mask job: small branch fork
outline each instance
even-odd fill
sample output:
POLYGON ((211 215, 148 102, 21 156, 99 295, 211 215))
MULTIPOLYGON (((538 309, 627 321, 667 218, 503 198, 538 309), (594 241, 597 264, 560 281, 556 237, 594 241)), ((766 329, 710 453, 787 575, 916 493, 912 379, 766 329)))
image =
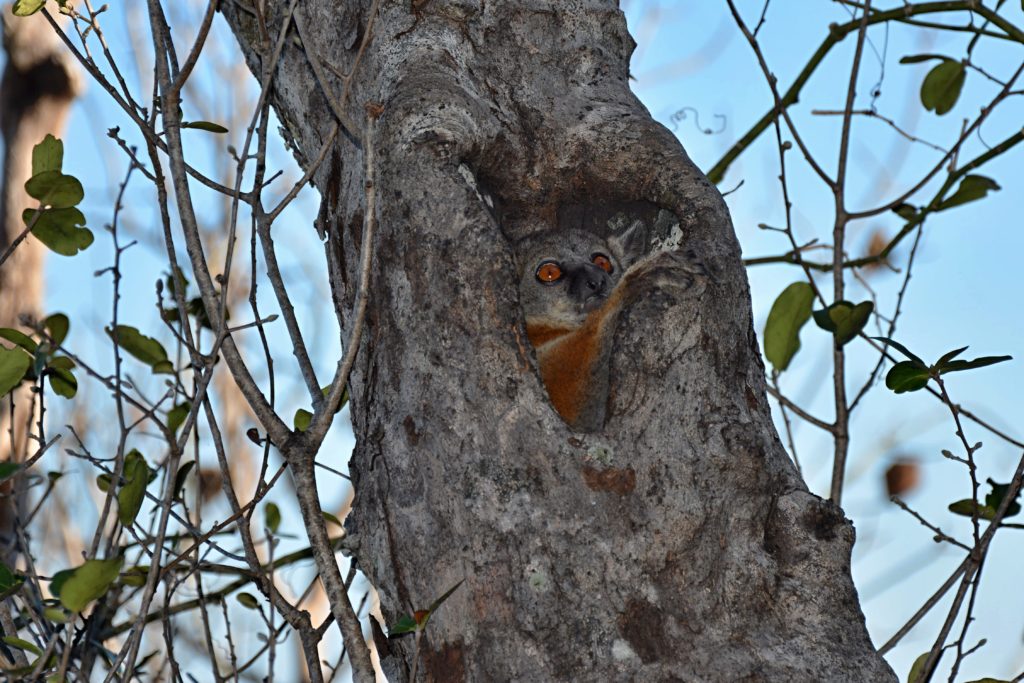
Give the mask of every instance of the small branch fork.
MULTIPOLYGON (((857 269, 887 264, 896 248, 912 235, 912 243, 891 317, 875 311, 881 335, 884 322, 888 338, 895 334, 928 216, 941 210, 957 183, 986 163, 1018 147, 1024 139, 1024 130, 1014 130, 1000 142, 963 164, 960 157, 967 144, 1003 101, 1022 92, 1017 84, 1024 72, 1023 62, 1005 80, 970 62, 970 55, 982 36, 1024 44, 1024 33, 992 9, 974 1, 906 3, 891 10, 874 10, 871 0, 841 3, 853 9, 853 21, 830 27, 830 33, 788 90, 782 94, 756 37, 766 22, 768 3, 764 4, 755 31, 748 29, 733 0, 725 0, 735 22, 751 48, 772 96, 773 107, 707 175, 720 183, 729 165, 771 125, 774 130, 780 170, 779 177, 785 224, 780 228, 760 227, 781 232, 789 243, 786 253, 744 260, 745 265, 784 263, 798 266, 820 307, 847 299, 845 277, 849 270, 870 292, 877 309, 877 299, 857 269), (972 33, 965 66, 981 74, 997 91, 972 119, 964 121, 951 145, 945 147, 925 141, 873 108, 856 107, 856 92, 869 26, 893 22, 972 33), (908 188, 868 209, 850 210, 847 199, 847 182, 854 117, 878 119, 907 142, 924 145, 940 155, 908 188), (835 175, 827 173, 801 135, 789 111, 806 82, 833 46, 850 34, 857 35, 842 108, 812 110, 812 115, 840 117, 835 175), (795 145, 809 168, 833 194, 834 212, 831 246, 799 239, 793 229, 791 188, 787 179, 786 153, 795 145), (847 231, 853 222, 899 209, 942 173, 942 181, 932 197, 880 248, 861 258, 848 258, 846 250, 847 231), (927 24, 913 17, 966 10, 978 15, 985 21, 980 27, 927 24), (825 272, 832 275, 831 301, 826 299, 815 277, 825 272), (808 258, 810 250, 831 249, 831 258, 827 262, 808 258)), ((1003 522, 1008 509, 1021 488, 1024 455, 1019 462, 1007 492, 987 527, 983 525, 978 513, 982 506, 975 454, 981 445, 968 442, 963 425, 968 419, 1016 448, 1024 448, 1024 441, 1003 432, 952 401, 941 377, 933 377, 935 384, 925 388, 949 410, 964 456, 946 456, 965 465, 971 487, 971 498, 975 506, 969 543, 953 538, 894 496, 894 502, 934 534, 934 539, 965 551, 966 557, 944 583, 880 649, 882 655, 892 649, 956 585, 952 604, 929 652, 921 681, 930 680, 945 650, 956 652, 950 680, 954 680, 964 659, 984 644, 968 642, 984 562, 997 528, 1022 526, 1003 522), (947 642, 955 624, 962 618, 962 627, 953 642, 947 642)), ((858 336, 879 352, 878 360, 851 402, 847 395, 847 371, 843 347, 834 343, 832 379, 835 421, 822 420, 786 396, 779 384, 779 372, 771 373, 767 392, 778 402, 788 443, 796 458, 792 415, 833 435, 834 447, 830 499, 841 504, 850 439, 849 425, 853 411, 877 380, 886 359, 893 360, 886 347, 862 333, 858 336)))
MULTIPOLYGON (((368 111, 362 124, 350 114, 356 75, 372 38, 380 0, 371 3, 359 48, 346 74, 329 67, 341 80, 341 95, 336 97, 328 82, 329 75, 309 43, 303 15, 295 0, 280 9, 279 28, 273 40, 262 3, 241 8, 255 18, 260 42, 260 93, 239 151, 231 186, 208 178, 187 163, 182 135, 181 99, 213 29, 217 0, 207 2, 188 53, 180 60, 160 0, 145 0, 153 48, 155 82, 152 102, 147 109, 132 92, 106 42, 99 19, 106 7, 94 10, 89 0, 69 10, 77 45, 45 9, 41 13, 86 70, 138 128, 145 141, 150 169, 144 168, 137 151, 122 141, 116 129, 110 134, 130 158, 130 171, 139 170, 155 185, 171 277, 180 272, 175 239, 182 238, 214 339, 201 351, 198 327, 193 331, 183 287, 170 287, 178 325, 167 324, 179 342, 179 362, 186 361, 194 376, 189 390, 176 377, 163 397, 154 402, 145 398, 122 369, 121 347, 114 345, 114 375, 107 378, 69 352, 83 371, 111 390, 116 402, 120 439, 112 465, 91 456, 81 438, 76 453, 111 477, 87 558, 113 557, 123 552, 122 533, 133 537, 151 565, 138 597, 137 617, 114 627, 95 614, 86 625, 92 640, 128 634, 104 680, 129 679, 134 675, 146 624, 161 620, 170 630, 169 616, 198 607, 202 616, 205 646, 217 666, 206 607, 241 584, 205 593, 201 574, 212 566, 203 559, 212 550, 247 564, 246 582, 251 580, 274 608, 264 621, 272 634, 287 626, 298 632, 311 681, 323 681, 317 646, 333 620, 339 625, 356 682, 365 683, 375 679, 368 646, 348 593, 355 575, 354 563, 347 579, 342 576, 335 557, 338 541, 328 534, 316 486, 315 457, 340 406, 361 342, 369 302, 376 223, 375 113, 368 111), (315 175, 340 137, 362 152, 365 183, 365 217, 351 330, 329 386, 321 388, 278 262, 273 239, 273 224, 315 175), (266 160, 270 106, 275 77, 289 37, 297 35, 334 116, 313 162, 273 209, 265 210, 266 160), (271 444, 277 447, 291 472, 310 547, 301 557, 313 557, 330 604, 332 618, 315 628, 307 614, 274 579, 273 570, 295 560, 295 555, 264 563, 250 529, 253 513, 285 469, 265 481, 271 444), (265 393, 251 373, 235 340, 240 330, 257 329, 268 368, 274 365, 263 326, 276 316, 261 316, 256 303, 257 248, 294 349, 296 361, 315 411, 306 431, 292 430, 276 412, 273 371, 265 393), (264 446, 264 460, 257 494, 243 505, 231 480, 232 468, 210 393, 215 361, 220 357, 267 437, 251 436, 264 446), (169 446, 162 468, 164 479, 150 531, 141 535, 132 524, 121 528, 114 519, 115 494, 124 478, 129 439, 140 424, 155 424, 169 446), (218 462, 222 490, 232 511, 229 519, 204 532, 172 508, 180 501, 178 473, 192 433, 197 465, 200 413, 204 418, 218 462), (212 276, 189 183, 193 180, 231 200, 222 276, 212 276), (252 213, 250 304, 255 322, 230 327, 226 325, 237 224, 243 203, 252 213), (169 428, 159 414, 178 397, 192 406, 177 430, 169 428), (194 577, 200 600, 171 605, 172 591, 188 577, 194 577), (185 526, 193 544, 166 558, 172 523, 185 526), (212 538, 232 526, 239 534, 242 556, 223 551, 212 538), (252 189, 242 191, 246 168, 255 159, 252 189), (161 585, 165 586, 164 607, 151 610, 161 585), (93 39, 99 40, 105 67, 95 60, 93 39), (177 219, 172 218, 167 184, 172 185, 177 219), (273 614, 281 613, 286 624, 274 626, 273 614)), ((120 256, 129 246, 118 243, 116 211, 112 231, 115 246, 113 329, 119 326, 120 256)), ((253 663, 238 663, 231 643, 231 669, 234 677, 253 663)), ((32 223, 0 258, 0 266, 32 229, 32 223)), ((275 637, 271 635, 265 650, 273 660, 275 637)), ((65 669, 69 666, 70 646, 64 649, 65 669)), ((51 650, 59 645, 56 635, 46 645, 51 650)), ((93 664, 83 660, 82 671, 88 672, 93 664)), ((175 658, 167 655, 177 679, 175 658)), ((116 202, 119 210, 127 179, 116 202)))

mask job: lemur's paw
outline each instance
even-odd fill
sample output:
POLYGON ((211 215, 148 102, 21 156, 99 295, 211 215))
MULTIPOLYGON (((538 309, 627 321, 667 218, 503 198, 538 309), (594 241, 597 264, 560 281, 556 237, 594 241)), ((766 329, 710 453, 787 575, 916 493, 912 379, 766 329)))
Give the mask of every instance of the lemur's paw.
POLYGON ((670 250, 653 254, 633 268, 630 274, 630 279, 643 280, 648 286, 668 290, 688 290, 696 283, 711 279, 711 274, 701 259, 691 250, 670 250))

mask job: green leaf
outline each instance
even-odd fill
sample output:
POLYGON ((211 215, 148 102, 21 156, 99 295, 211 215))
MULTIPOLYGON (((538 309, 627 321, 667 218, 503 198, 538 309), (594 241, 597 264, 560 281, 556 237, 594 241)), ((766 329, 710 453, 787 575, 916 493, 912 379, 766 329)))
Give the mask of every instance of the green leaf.
POLYGON ((455 584, 440 597, 431 604, 427 611, 433 613, 464 583, 465 579, 462 579, 455 584))
POLYGON ((177 293, 179 287, 182 294, 186 293, 189 281, 179 267, 175 267, 172 274, 168 274, 165 281, 168 290, 172 297, 177 293))
POLYGON ((54 367, 51 365, 47 374, 49 383, 54 392, 60 396, 67 399, 73 398, 76 394, 78 385, 77 380, 72 372, 68 370, 54 367))
POLYGON ((64 584, 74 573, 74 569, 68 569, 66 570, 58 571, 52 576, 49 589, 51 595, 55 598, 59 598, 60 592, 64 584))
POLYGON ((765 326, 764 343, 765 356, 777 371, 784 371, 795 353, 800 349, 799 332, 810 316, 814 293, 812 288, 807 282, 797 282, 788 286, 776 299, 771 309, 765 326))
POLYGON ((908 222, 915 222, 919 220, 920 216, 919 209, 908 203, 901 203, 894 207, 892 211, 908 222))
POLYGON ((102 492, 106 493, 109 489, 112 479, 111 475, 105 473, 97 476, 95 480, 98 489, 102 492))
POLYGON ((53 341, 54 346, 58 346, 66 339, 70 324, 68 317, 60 313, 48 316, 44 321, 44 327, 48 332, 53 341))
POLYGON ((125 456, 123 472, 125 483, 118 492, 118 520, 124 526, 129 526, 134 522, 140 510, 145 497, 145 491, 149 481, 150 469, 143 455, 134 449, 125 456))
POLYGON ((24 349, 32 355, 36 351, 37 343, 25 334, 17 330, 10 328, 0 328, 0 337, 9 341, 24 349))
POLYGON ((1014 355, 986 355, 972 360, 948 360, 940 367, 935 368, 940 374, 949 373, 957 373, 978 368, 984 368, 987 366, 993 366, 999 362, 1003 362, 1007 360, 1013 360, 1014 355))
POLYGON ((993 179, 980 175, 967 175, 962 179, 956 192, 938 204, 935 210, 940 211, 960 205, 983 198, 991 191, 997 191, 1002 188, 993 179))
MULTIPOLYGON (((201 296, 197 296, 186 302, 185 309, 188 314, 195 317, 200 326, 209 329, 213 329, 212 325, 201 296)), ((161 309, 161 316, 165 321, 172 322, 179 322, 179 313, 176 306, 170 307, 161 309)), ((230 321, 230 311, 225 309, 224 316, 224 322, 230 321)))
POLYGON ((34 644, 30 642, 14 636, 6 636, 1 640, 6 644, 17 649, 29 652, 38 656, 42 655, 42 650, 34 644))
POLYGON ((298 409, 295 414, 293 420, 293 424, 296 431, 303 432, 310 426, 313 415, 309 411, 302 409, 298 409))
POLYGON ((148 566, 135 566, 120 575, 121 584, 131 587, 141 587, 145 585, 147 580, 149 568, 148 566))
POLYGON ((45 4, 45 0, 16 0, 12 10, 14 15, 22 17, 29 16, 39 11, 45 4))
POLYGON ((155 363, 152 367, 152 372, 155 374, 174 374, 174 368, 173 364, 169 361, 162 361, 155 363))
POLYGON ((218 124, 206 121, 199 121, 187 122, 183 121, 180 125, 181 128, 186 129, 197 129, 209 132, 221 134, 229 132, 228 128, 218 124))
POLYGON ((838 346, 843 346, 857 336, 867 323, 873 310, 873 302, 867 301, 855 305, 847 301, 839 301, 826 308, 814 312, 814 318, 817 325, 821 328, 832 333, 838 346))
POLYGON ((264 525, 272 534, 277 532, 281 521, 281 513, 279 508, 275 503, 269 502, 264 508, 264 525))
POLYGON ((396 623, 389 627, 388 632, 388 638, 410 633, 415 632, 418 625, 415 619, 409 615, 403 615, 396 623))
POLYGON ((950 60, 944 60, 929 71, 922 83, 920 94, 921 101, 926 110, 933 111, 938 115, 943 115, 949 112, 957 102, 966 78, 966 68, 961 62, 950 60))
POLYGON ((0 591, 6 591, 13 587, 21 584, 22 582, 6 564, 0 562, 0 591))
MULTIPOLYGON (((94 239, 93 233, 85 226, 86 218, 77 208, 64 208, 62 209, 49 209, 42 211, 31 231, 36 238, 54 252, 64 256, 73 256, 89 247, 94 239)), ((22 215, 25 224, 29 226, 37 212, 35 209, 26 209, 22 215)))
MULTIPOLYGON (((347 385, 343 390, 341 398, 338 407, 335 411, 335 415, 342 410, 349 400, 348 390, 347 385)), ((330 385, 327 385, 321 388, 322 396, 326 399, 330 392, 330 385)))
POLYGON ((80 612, 93 601, 105 595, 111 585, 118 577, 123 561, 122 556, 106 560, 90 560, 66 574, 61 572, 55 575, 50 587, 52 594, 55 588, 62 605, 71 612, 80 612))
POLYGON ((943 372, 943 367, 950 361, 954 359, 969 347, 965 346, 951 351, 943 355, 933 366, 940 372, 943 372))
POLYGON ((908 676, 907 683, 917 683, 922 677, 924 672, 924 668, 930 655, 930 651, 928 651, 916 658, 908 676))
POLYGON ((32 363, 32 359, 20 349, 10 349, 0 348, 0 397, 7 395, 21 382, 32 363))
POLYGON ((39 201, 44 207, 61 208, 71 208, 81 202, 84 197, 84 190, 79 180, 73 176, 65 175, 58 171, 52 170, 33 175, 25 184, 25 188, 29 195, 39 201))
POLYGON ((46 366, 51 369, 67 370, 71 370, 75 368, 75 363, 71 358, 64 356, 57 356, 49 359, 46 366))
POLYGON ((107 329, 108 336, 129 354, 152 368, 154 373, 173 373, 173 367, 168 360, 166 351, 158 341, 140 333, 137 328, 119 324, 115 330, 107 329))
POLYGON ((947 507, 950 511, 961 516, 973 517, 975 514, 976 509, 978 519, 991 520, 995 517, 996 509, 987 505, 978 505, 971 499, 962 499, 951 504, 947 507))
MULTIPOLYGON (((996 511, 1002 503, 1010 489, 1010 484, 999 484, 989 477, 986 482, 992 487, 992 491, 986 495, 985 501, 985 505, 996 511)), ((1015 501, 1020 497, 1019 489, 1013 500, 1008 506, 1004 518, 1015 516, 1021 512, 1021 505, 1015 501)))
POLYGON ((65 624, 69 622, 69 618, 65 610, 58 607, 47 607, 43 609, 43 616, 49 621, 53 623, 65 624))
POLYGON ((898 61, 902 64, 906 64, 919 63, 935 59, 947 61, 951 61, 951 58, 943 55, 933 54, 921 54, 919 55, 911 55, 903 57, 898 61))
POLYGON ((16 592, 23 585, 23 578, 15 573, 8 567, 4 564, 0 562, 0 600, 5 600, 16 592))
POLYGON ((175 481, 174 498, 176 500, 180 499, 182 490, 184 486, 187 476, 196 465, 196 461, 190 461, 181 465, 178 470, 175 481))
POLYGON ((64 150, 62 141, 56 138, 51 134, 47 134, 41 142, 34 146, 32 154, 32 176, 49 171, 61 171, 64 150))
POLYGON ((173 407, 168 413, 167 422, 167 426, 170 431, 176 434, 180 427, 184 423, 192 408, 192 404, 187 400, 173 407))
POLYGON ((259 602, 255 596, 247 592, 236 594, 236 600, 243 606, 249 609, 257 610, 259 606, 259 602))
POLYGON ((18 472, 23 467, 20 463, 8 461, 0 462, 0 482, 4 481, 18 472))
POLYGON ((883 342, 899 351, 913 362, 915 366, 923 368, 927 367, 923 360, 911 352, 903 345, 890 338, 884 337, 871 337, 874 339, 883 342))
POLYGON ((919 390, 925 387, 930 377, 928 368, 919 366, 911 361, 901 361, 893 366, 886 375, 886 386, 897 394, 919 390))

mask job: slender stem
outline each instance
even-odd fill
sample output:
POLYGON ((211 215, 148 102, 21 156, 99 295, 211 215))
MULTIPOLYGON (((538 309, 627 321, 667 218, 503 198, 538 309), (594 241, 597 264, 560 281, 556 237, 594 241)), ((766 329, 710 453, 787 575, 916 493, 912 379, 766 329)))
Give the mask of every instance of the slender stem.
POLYGON ((0 257, 0 268, 6 262, 20 244, 29 234, 45 211, 43 208, 38 208, 25 228, 10 244, 0 257))
MULTIPOLYGON (((866 35, 870 0, 868 0, 863 11, 851 69, 843 118, 835 184, 833 188, 835 203, 835 220, 833 232, 833 302, 844 300, 845 272, 843 268, 846 224, 849 220, 845 205, 845 196, 848 155, 857 83, 866 35)), ((837 341, 833 346, 833 380, 835 409, 833 470, 829 497, 837 505, 841 505, 846 463, 849 446, 849 413, 845 383, 845 354, 841 345, 837 341)))
MULTIPOLYGON (((712 182, 720 183, 729 167, 767 128, 786 108, 796 103, 803 88, 832 48, 854 31, 859 29, 862 19, 828 27, 829 33, 779 101, 755 123, 706 174, 712 182)), ((976 0, 956 0, 907 4, 888 10, 871 12, 867 19, 867 24, 871 25, 893 21, 903 21, 914 16, 965 10, 972 10, 989 19, 1000 28, 1014 41, 1024 43, 1024 32, 976 0)))

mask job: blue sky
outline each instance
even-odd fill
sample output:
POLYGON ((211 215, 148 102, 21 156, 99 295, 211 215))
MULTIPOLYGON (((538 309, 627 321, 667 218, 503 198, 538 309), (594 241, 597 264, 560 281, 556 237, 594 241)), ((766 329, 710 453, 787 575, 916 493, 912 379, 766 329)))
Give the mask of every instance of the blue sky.
MULTIPOLYGON (((968 344, 968 355, 1013 354, 1014 362, 951 377, 948 384, 954 399, 1020 439, 1024 378, 1024 319, 1016 312, 1024 281, 1017 261, 1024 248, 1021 214, 1023 146, 978 171, 999 181, 1003 188, 981 201, 928 218, 896 338, 927 359, 968 344)), ((895 396, 879 385, 855 414, 845 509, 858 528, 853 567, 872 637, 878 645, 891 635, 962 559, 960 553, 935 546, 930 533, 886 500, 880 478, 897 456, 913 456, 922 463, 923 485, 907 502, 946 531, 968 539, 970 522, 946 512, 946 504, 971 493, 963 467, 940 456, 940 449, 958 450, 948 412, 925 393, 895 396)), ((706 169, 771 106, 771 97, 750 50, 722 2, 622 0, 638 47, 633 60, 634 90, 656 118, 674 130, 697 165, 706 169)), ((71 339, 100 369, 111 370, 110 353, 96 333, 109 320, 110 279, 92 274, 110 264, 110 238, 101 227, 109 221, 113 189, 124 173, 124 156, 103 133, 118 124, 131 144, 142 142, 100 89, 91 83, 85 98, 76 105, 66 137, 66 167, 86 184, 85 208, 97 243, 78 259, 49 258, 47 276, 47 311, 66 311, 73 319, 71 339)), ((900 56, 931 51, 961 57, 967 38, 900 27, 872 30, 858 89, 858 106, 869 106, 872 86, 882 82, 876 108, 922 138, 947 147, 961 119, 974 115, 995 86, 971 72, 958 106, 944 118, 922 111, 917 94, 928 65, 899 65, 900 56)), ((988 562, 970 642, 985 636, 989 643, 964 663, 960 678, 1011 677, 1023 671, 1024 599, 1018 587, 1021 531, 1005 530, 998 536, 988 562)), ((278 248, 324 384, 339 350, 313 226, 317 195, 309 190, 285 213, 279 228, 278 248)), ((783 224, 776 152, 770 130, 731 168, 721 188, 734 191, 726 197, 745 257, 779 254, 789 249, 782 236, 755 226, 783 224)), ((855 119, 848 192, 854 208, 867 207, 891 195, 938 157, 922 145, 909 145, 878 120, 855 119)), ((157 334, 154 283, 165 269, 155 238, 159 222, 151 191, 138 176, 129 189, 122 234, 141 241, 125 262, 124 322, 157 334)), ((768 61, 784 89, 824 37, 829 23, 850 20, 846 9, 825 0, 774 1, 760 35, 768 61)), ((812 116, 810 110, 842 108, 853 45, 852 37, 834 49, 807 86, 793 113, 802 134, 830 172, 834 168, 840 118, 812 116)), ((821 419, 832 420, 828 335, 810 325, 802 333, 803 348, 782 378, 783 388, 821 419)), ((834 208, 830 195, 794 149, 786 159, 799 239, 829 241, 834 208)), ((186 107, 186 117, 226 123, 252 107, 251 89, 228 93, 222 82, 238 75, 225 66, 218 75, 205 74, 186 107)), ((813 427, 797 427, 797 448, 810 490, 826 496, 831 470, 831 441, 813 427)), ((760 334, 775 295, 801 275, 793 266, 760 266, 749 270, 756 331, 760 334)), ((981 477, 1007 481, 1020 453, 973 424, 967 424, 968 439, 986 443, 978 456, 981 477)), ((282 325, 274 336, 282 415, 306 406, 282 325)), ((1024 112, 1019 97, 1006 103, 967 145, 966 159, 1020 127, 1024 112)), ((888 656, 902 679, 916 656, 929 648, 948 598, 888 656)), ((198 131, 185 132, 199 147, 198 166, 216 172, 228 144, 240 145, 243 122, 233 121, 225 139, 198 131)), ((975 53, 979 62, 1004 78, 1021 59, 1020 47, 983 40, 975 53)), ((847 240, 852 256, 860 255, 874 230, 892 235, 902 224, 893 214, 852 224, 847 240)), ((119 57, 130 63, 126 26, 139 9, 135 2, 126 11, 104 14, 104 26, 119 57)), ((342 414, 326 449, 330 466, 343 468, 351 445, 350 427, 342 414)), ((859 339, 848 346, 853 388, 878 357, 859 339)), ((867 280, 889 314, 901 275, 878 271, 867 280)), ((210 234, 224 234, 224 205, 208 194, 200 193, 200 209, 210 234)), ((228 32, 219 24, 217 34, 226 40, 203 55, 218 65, 234 60, 228 32)), ((299 175, 288 152, 277 142, 270 159, 292 179, 299 175)), ((150 92, 144 69, 125 72, 136 92, 150 92)), ((748 24, 756 23, 762 2, 739 2, 748 24)), ((329 508, 341 502, 343 484, 328 478, 329 508)), ((265 283, 260 292, 263 314, 276 312, 265 283)), ((1024 14, 1012 1, 1004 15, 1024 27, 1024 14)), ((866 290, 850 279, 848 299, 863 300, 866 290)), ((247 259, 247 225, 243 220, 239 256, 247 259)), ((904 267, 909 241, 894 254, 897 267, 904 267)), ((157 393, 160 388, 136 368, 140 384, 157 393)), ((83 389, 100 407, 103 394, 94 387, 83 389)), ((926 201, 937 186, 934 182, 914 199, 926 201)), ((290 183, 282 180, 271 191, 282 193, 290 183)), ((61 425, 59 407, 51 417, 61 425)))
MULTIPOLYGON (((1003 188, 983 200, 928 218, 896 338, 927 359, 969 344, 968 356, 1014 354, 1015 361, 949 378, 947 385, 955 400, 1019 439, 1024 379, 1024 320, 1015 312, 1024 284, 1018 261, 1024 245, 1020 208, 1022 149, 1018 148, 977 172, 995 178, 1003 188)), ((940 456, 941 448, 959 452, 948 411, 925 392, 896 396, 880 386, 870 393, 854 417, 845 510, 859 532, 853 567, 872 638, 881 645, 962 560, 962 554, 936 547, 929 532, 887 501, 882 484, 882 472, 899 455, 916 457, 922 464, 923 487, 906 497, 909 504, 947 532, 968 539, 970 521, 947 512, 946 504, 971 494, 965 468, 940 456)), ((772 100, 749 45, 734 25, 725 2, 630 1, 622 2, 638 47, 633 60, 634 90, 655 117, 675 131, 696 164, 707 170, 771 106, 772 100)), ((871 30, 858 87, 857 107, 868 108, 873 85, 882 81, 876 109, 922 139, 948 147, 963 118, 974 116, 996 87, 972 72, 957 107, 943 118, 922 109, 917 94, 928 65, 899 65, 901 56, 928 52, 961 58, 968 39, 904 26, 871 30)), ((969 641, 987 637, 988 644, 965 662, 958 679, 1017 675, 1023 670, 1024 602, 1018 587, 1021 531, 1003 530, 992 548, 969 641)), ((745 257, 781 254, 789 248, 782 235, 755 226, 784 224, 774 134, 770 129, 730 170, 720 187, 737 190, 726 197, 745 257)), ((854 119, 848 194, 853 208, 866 208, 897 193, 941 155, 921 145, 910 145, 878 120, 854 119)), ((849 13, 835 2, 772 2, 759 38, 770 67, 784 90, 824 38, 829 22, 849 22, 849 13)), ((843 108, 854 42, 851 38, 834 48, 804 89, 793 115, 800 132, 826 169, 834 174, 840 118, 810 116, 810 110, 843 108)), ((803 347, 782 379, 782 387, 819 418, 833 420, 829 338, 810 324, 801 334, 803 347)), ((801 242, 816 238, 830 244, 834 207, 832 198, 795 149, 786 156, 795 228, 801 242)), ((797 431, 797 448, 810 489, 825 497, 831 476, 832 441, 812 426, 797 431)), ((759 335, 775 296, 801 275, 795 267, 776 265, 749 269, 756 329, 759 335)), ((975 425, 966 424, 968 439, 986 444, 978 454, 980 476, 1007 482, 1021 453, 975 425)), ((962 157, 969 159, 1020 128, 1024 110, 1020 97, 1005 103, 968 144, 962 157)), ((889 660, 904 679, 914 658, 931 647, 947 599, 890 654, 889 660)), ((974 53, 977 61, 997 76, 1008 77, 1021 60, 1020 47, 983 39, 974 53)), ((903 223, 892 213, 850 225, 847 244, 852 256, 862 255, 871 232, 880 229, 892 236, 903 223)), ((901 275, 881 272, 868 278, 884 313, 891 313, 901 275)), ((859 340, 847 346, 851 378, 861 378, 878 356, 859 340)), ((763 2, 738 2, 748 26, 756 24, 763 2)), ((1020 27, 1024 17, 1015 3, 1008 3, 1004 15, 1020 27)), ((848 299, 865 300, 866 291, 850 278, 848 299)), ((933 182, 914 198, 920 203, 929 199, 939 184, 933 182)), ((894 255, 897 267, 904 267, 910 240, 894 255)))

